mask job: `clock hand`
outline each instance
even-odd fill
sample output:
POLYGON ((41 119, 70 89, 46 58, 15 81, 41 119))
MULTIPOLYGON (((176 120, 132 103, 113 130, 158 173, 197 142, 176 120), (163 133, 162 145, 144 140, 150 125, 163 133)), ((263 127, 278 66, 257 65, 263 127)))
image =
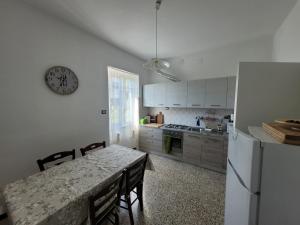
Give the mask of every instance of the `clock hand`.
POLYGON ((58 79, 60 80, 60 87, 64 86, 63 85, 63 77, 61 75, 58 79))
POLYGON ((65 74, 65 80, 66 88, 68 86, 67 83, 68 79, 67 81, 67 76, 65 74))

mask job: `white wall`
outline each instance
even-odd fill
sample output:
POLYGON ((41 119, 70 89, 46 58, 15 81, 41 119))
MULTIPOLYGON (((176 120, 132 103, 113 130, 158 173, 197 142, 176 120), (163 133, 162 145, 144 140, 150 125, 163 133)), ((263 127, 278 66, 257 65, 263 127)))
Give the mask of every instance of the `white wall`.
MULTIPOLYGON (((0 0, 0 26, 1 30, 0 41, 0 101, 1 105, 0 120, 1 127, 0 132, 0 186, 6 183, 38 171, 36 159, 58 151, 77 149, 95 141, 108 140, 108 116, 97 116, 98 109, 108 109, 107 70, 108 64, 140 75, 143 71, 142 66, 143 61, 92 36, 78 29, 39 11, 24 3, 13 0, 0 0), (50 91, 45 84, 44 79, 45 70, 54 65, 64 65, 70 67, 79 77, 79 89, 73 94, 69 96, 60 96, 50 91)), ((145 82, 144 77, 140 76, 141 83, 145 82)))
POLYGON ((281 26, 276 33, 274 37, 274 43, 273 58, 275 61, 292 62, 300 62, 300 25, 299 27, 300 21, 300 2, 299 0, 293 9, 282 24, 281 26))
MULTIPOLYGON (((192 54, 178 57, 172 60, 171 59, 172 66, 174 69, 174 74, 176 74, 179 79, 184 80, 191 80, 195 79, 206 78, 230 76, 236 76, 238 69, 238 65, 240 61, 251 61, 256 62, 267 61, 271 61, 272 57, 272 50, 273 46, 272 43, 273 39, 272 35, 267 35, 246 41, 234 43, 229 45, 223 46, 192 54)), ((159 82, 166 81, 162 79, 157 75, 152 75, 150 82, 154 83, 159 82)))
POLYGON ((263 122, 272 122, 276 119, 290 118, 294 118, 296 119, 300 117, 300 106, 299 102, 300 92, 300 63, 240 63, 239 69, 237 93, 235 112, 236 119, 235 120, 235 126, 245 132, 248 132, 248 126, 261 126, 263 122))

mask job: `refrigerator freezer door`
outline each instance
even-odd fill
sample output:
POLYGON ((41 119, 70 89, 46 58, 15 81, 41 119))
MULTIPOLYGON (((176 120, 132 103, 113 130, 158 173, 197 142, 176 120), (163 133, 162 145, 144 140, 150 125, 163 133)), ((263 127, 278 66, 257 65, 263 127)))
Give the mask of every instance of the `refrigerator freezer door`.
POLYGON ((262 154, 260 146, 260 141, 236 129, 231 129, 229 135, 228 158, 231 162, 235 171, 237 172, 243 183, 251 193, 256 193, 260 191, 260 176, 261 160, 262 154))
POLYGON ((225 225, 257 225, 257 214, 258 196, 249 192, 240 182, 240 181, 236 175, 230 164, 228 164, 227 169, 226 185, 225 208, 225 225))
POLYGON ((300 169, 300 146, 281 144, 264 143, 264 152, 262 172, 261 192, 259 218, 259 225, 300 225, 300 177, 299 173, 300 169))

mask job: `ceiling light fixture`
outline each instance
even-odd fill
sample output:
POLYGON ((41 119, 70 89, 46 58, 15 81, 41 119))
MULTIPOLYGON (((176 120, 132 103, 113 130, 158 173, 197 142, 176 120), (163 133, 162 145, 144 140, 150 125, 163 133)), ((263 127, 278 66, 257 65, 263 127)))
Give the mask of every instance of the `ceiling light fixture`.
POLYGON ((155 38, 156 42, 156 53, 155 58, 153 58, 144 64, 143 63, 144 68, 148 69, 153 72, 165 78, 175 82, 180 80, 173 75, 167 72, 171 65, 170 64, 168 61, 161 59, 158 58, 158 31, 157 26, 158 22, 158 11, 160 8, 162 1, 163 0, 156 0, 155 5, 156 14, 155 21, 155 30, 156 34, 155 38))

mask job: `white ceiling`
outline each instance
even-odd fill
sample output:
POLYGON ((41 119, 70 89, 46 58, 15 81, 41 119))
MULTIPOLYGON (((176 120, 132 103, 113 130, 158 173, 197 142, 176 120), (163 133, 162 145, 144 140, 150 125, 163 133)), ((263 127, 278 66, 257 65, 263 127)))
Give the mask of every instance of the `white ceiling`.
MULTIPOLYGON (((159 15, 159 56, 164 58, 184 55, 227 44, 240 41, 275 32, 294 5, 297 0, 163 0, 159 15)), ((154 0, 23 0, 67 21, 82 28, 123 49, 140 57, 145 59, 153 57, 155 52, 154 25, 154 0)))

